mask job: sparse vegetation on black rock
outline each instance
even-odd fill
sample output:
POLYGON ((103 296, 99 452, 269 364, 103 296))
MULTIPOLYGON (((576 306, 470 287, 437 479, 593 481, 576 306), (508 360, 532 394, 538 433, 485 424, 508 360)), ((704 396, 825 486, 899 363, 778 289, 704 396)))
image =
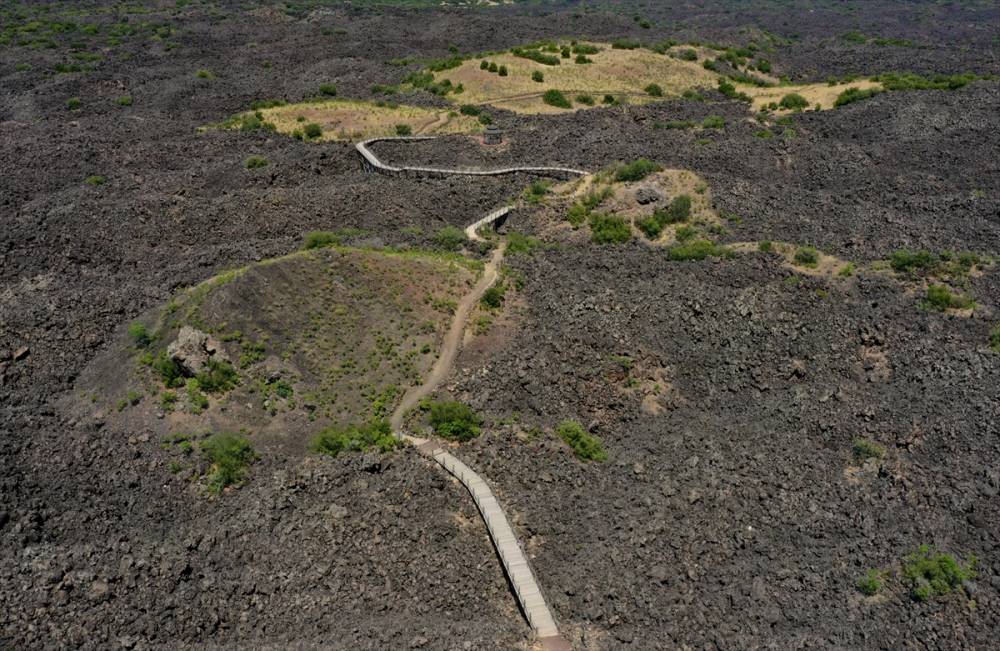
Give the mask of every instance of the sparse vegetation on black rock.
POLYGON ((453 251, 458 250, 468 241, 465 232, 458 227, 448 226, 441 229, 435 234, 434 239, 438 246, 446 250, 453 251))
POLYGON ((634 182, 642 180, 651 174, 663 170, 662 166, 654 162, 647 159, 639 159, 619 167, 615 174, 616 180, 622 182, 634 182))
POLYGON ((429 404, 429 421, 436 435, 449 440, 468 441, 478 436, 481 432, 481 418, 466 404, 455 401, 442 401, 429 404))
POLYGON ((344 452, 359 452, 372 449, 376 449, 382 452, 387 452, 401 445, 401 441, 392 434, 389 422, 384 419, 378 419, 359 425, 352 425, 345 427, 332 426, 325 429, 315 436, 311 444, 312 451, 319 454, 335 457, 344 452))
POLYGON ((977 559, 970 555, 963 564, 949 554, 937 551, 932 545, 921 545, 918 550, 905 557, 903 565, 904 578, 909 582, 912 597, 918 601, 924 601, 949 594, 976 576, 977 559))
POLYGON ((600 213, 592 213, 589 218, 592 242, 599 244, 620 244, 629 241, 632 237, 632 232, 627 222, 619 216, 600 213))
POLYGON ((558 435, 573 451, 578 458, 588 461, 607 461, 607 455, 603 448, 601 440, 585 430, 579 422, 571 420, 567 420, 560 423, 555 430, 558 435))
POLYGON ((244 435, 229 433, 219 433, 211 436, 200 443, 200 449, 204 457, 210 465, 207 481, 209 490, 214 493, 219 494, 227 487, 240 484, 246 476, 248 467, 258 457, 248 439, 244 435))

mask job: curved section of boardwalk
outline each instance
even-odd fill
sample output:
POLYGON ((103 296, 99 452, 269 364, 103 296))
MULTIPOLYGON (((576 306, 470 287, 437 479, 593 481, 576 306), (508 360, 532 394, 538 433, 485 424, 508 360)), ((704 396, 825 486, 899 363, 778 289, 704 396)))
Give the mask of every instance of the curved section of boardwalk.
POLYGON ((373 138, 358 142, 355 147, 362 159, 363 167, 367 170, 390 175, 406 175, 435 177, 453 175, 484 176, 496 176, 517 173, 530 173, 557 176, 583 176, 589 172, 577 169, 555 166, 520 166, 491 169, 467 168, 445 168, 414 166, 393 166, 383 163, 367 146, 380 141, 408 142, 434 139, 430 136, 408 136, 406 137, 385 137, 373 138))
MULTIPOLYGON (((395 436, 412 444, 422 454, 432 459, 459 480, 471 494, 483 518, 492 541, 523 612, 545 651, 570 651, 570 645, 559 633, 558 628, 525 555, 501 506, 485 480, 434 440, 415 437, 402 430, 405 415, 424 397, 431 394, 449 373, 462 341, 468 316, 489 287, 495 283, 507 243, 502 240, 483 270, 482 276, 470 292, 459 302, 450 328, 442 344, 442 350, 427 379, 420 385, 409 390, 391 416, 390 423, 395 436)), ((550 174, 587 175, 585 171, 556 167, 515 167, 496 170, 454 170, 442 168, 410 167, 397 167, 386 165, 368 149, 367 145, 378 140, 416 141, 430 139, 424 135, 398 138, 378 138, 359 142, 356 146, 366 170, 389 174, 419 174, 438 175, 461 174, 486 176, 523 172, 550 174)), ((514 207, 508 204, 493 211, 466 227, 465 232, 471 240, 483 240, 476 231, 507 216, 514 207)))

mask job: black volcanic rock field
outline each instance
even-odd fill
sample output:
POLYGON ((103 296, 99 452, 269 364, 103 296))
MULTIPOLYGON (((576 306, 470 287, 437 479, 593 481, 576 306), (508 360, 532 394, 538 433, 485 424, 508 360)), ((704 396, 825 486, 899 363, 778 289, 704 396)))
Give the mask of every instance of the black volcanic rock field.
MULTIPOLYGON (((213 128, 259 100, 306 101, 329 83, 342 98, 448 108, 447 99, 415 88, 385 97, 373 86, 398 84, 429 61, 551 39, 766 43, 774 75, 797 84, 901 70, 925 76, 974 73, 977 78, 954 89, 894 90, 832 109, 761 119, 745 104, 705 88, 702 102, 679 99, 538 115, 488 108, 506 142, 490 149, 466 134, 372 146, 388 164, 448 166, 562 165, 598 172, 642 157, 704 179, 723 223, 701 232, 725 253, 680 261, 675 244, 649 243, 637 230, 627 244, 594 244, 588 225, 570 229, 559 195, 519 204, 503 227, 541 240, 503 261, 504 307, 479 310, 439 397, 467 402, 483 417, 482 435, 449 450, 490 480, 572 649, 992 649, 1000 647, 1000 108, 1000 10, 989 2, 547 2, 473 6, 309 1, 297 2, 7 3, 0 14, 0 636, 1 649, 537 649, 475 505, 464 487, 411 447, 317 456, 258 439, 244 481, 213 495, 201 476, 215 468, 190 451, 207 436, 193 416, 183 445, 163 435, 176 421, 130 339, 129 324, 169 316, 180 292, 228 271, 297 252, 310 231, 335 231, 338 246, 446 257, 440 229, 465 226, 523 193, 535 176, 418 178, 364 173, 352 142, 307 142, 268 131, 213 128), (957 559, 947 590, 924 599, 908 558, 924 544, 957 559), (602 441, 607 460, 583 462, 554 432, 569 419, 602 441), (839 265, 834 273, 786 259, 771 243, 795 253, 812 246, 839 265), (938 311, 926 292, 940 283, 975 303, 938 311), (948 268, 905 268, 892 262, 899 251, 927 251, 948 268), (110 360, 125 360, 114 383, 97 382, 110 360), (880 586, 869 595, 858 583, 872 569, 880 586), (115 393, 143 381, 141 395, 115 393), (699 127, 717 115, 724 128, 699 127)), ((332 422, 301 389, 283 404, 301 442, 332 422)), ((274 390, 245 378, 240 396, 274 390)), ((233 351, 248 335, 218 330, 233 351)), ((481 261, 491 245, 465 245, 466 254, 481 261)))

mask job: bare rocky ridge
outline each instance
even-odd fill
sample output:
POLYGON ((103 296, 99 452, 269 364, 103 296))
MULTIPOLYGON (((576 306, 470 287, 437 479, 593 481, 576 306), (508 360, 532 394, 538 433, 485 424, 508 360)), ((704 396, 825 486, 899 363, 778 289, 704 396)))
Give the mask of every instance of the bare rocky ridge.
MULTIPOLYGON (((507 47, 572 30, 592 37, 695 38, 743 43, 749 24, 797 41, 777 47, 775 71, 804 79, 888 69, 998 74, 993 6, 866 3, 852 15, 831 7, 684 6, 574 14, 578 8, 519 6, 468 10, 332 9, 291 17, 221 6, 221 19, 199 6, 146 18, 174 22, 180 47, 170 51, 147 39, 127 41, 89 74, 47 74, 68 51, 3 46, 0 62, 0 506, 0 646, 16 648, 338 648, 511 649, 529 637, 473 506, 462 490, 414 451, 319 460, 263 453, 244 488, 210 501, 167 472, 168 454, 149 432, 111 429, 103 414, 70 415, 63 406, 95 388, 76 385, 85 364, 124 336, 125 323, 216 272, 294 250, 307 230, 357 227, 359 243, 426 246, 441 225, 460 226, 517 193, 532 179, 390 179, 363 174, 350 144, 309 145, 264 133, 196 131, 268 96, 299 100, 331 81, 342 96, 369 97, 371 85, 397 83, 411 68, 386 65, 392 57, 445 57, 452 42, 463 51, 507 47), (871 27, 930 46, 918 49, 845 43, 838 34, 871 27), (268 167, 247 172, 242 161, 252 154, 267 156, 268 167), (630 16, 641 10, 657 24, 645 31, 630 16), (215 70, 216 80, 196 79, 198 68, 215 70), (107 177, 100 187, 83 183, 91 174, 107 177), (126 92, 135 99, 129 108, 114 104, 126 92)), ((580 649, 687 647, 990 648, 1000 615, 997 443, 998 357, 985 349, 992 320, 925 313, 890 280, 863 276, 841 287, 806 278, 796 287, 767 255, 681 265, 634 243, 619 248, 571 247, 510 260, 525 276, 522 310, 505 346, 469 348, 447 386, 499 422, 521 413, 522 428, 495 422, 461 456, 493 480, 557 613, 580 649), (981 559, 971 607, 963 596, 919 605, 897 585, 873 602, 851 589, 865 568, 890 566, 921 541, 981 559), (604 464, 581 465, 553 436, 520 431, 575 416, 603 437, 612 458, 604 464), (607 356, 632 356, 643 376, 672 384, 653 417, 607 356), (848 447, 858 433, 876 438, 891 448, 885 462, 852 475, 848 447)), ((815 243, 849 259, 872 260, 902 246, 999 252, 998 84, 979 81, 961 90, 888 93, 838 110, 794 117, 795 138, 760 140, 739 104, 682 102, 525 119, 494 111, 511 145, 495 158, 457 138, 378 152, 392 162, 476 164, 479 160, 557 163, 591 169, 644 156, 706 177, 720 208, 742 216, 723 241, 771 239, 815 243), (654 123, 712 115, 729 122, 702 145, 692 133, 654 128, 654 123)), ((995 267, 968 285, 977 302, 996 311, 1000 299, 995 267)), ((441 99, 415 93, 404 100, 441 106, 441 99)))

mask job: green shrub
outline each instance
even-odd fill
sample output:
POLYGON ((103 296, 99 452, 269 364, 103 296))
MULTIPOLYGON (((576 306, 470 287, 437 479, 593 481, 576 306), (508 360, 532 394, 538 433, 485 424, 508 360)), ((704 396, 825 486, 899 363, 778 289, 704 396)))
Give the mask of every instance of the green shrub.
POLYGON ((74 97, 67 100, 66 105, 67 109, 74 110, 79 109, 82 105, 82 101, 78 97, 74 97))
POLYGON ((676 229, 675 234, 676 240, 680 243, 690 242, 698 233, 697 229, 692 226, 685 225, 676 229))
POLYGON ((575 203, 567 212, 567 220, 575 229, 584 223, 589 215, 589 210, 583 205, 579 203, 575 203))
POLYGON ((531 75, 532 80, 539 83, 544 82, 544 74, 540 71, 533 71, 531 75))
POLYGON ((593 96, 586 94, 576 95, 575 100, 576 102, 582 104, 589 106, 595 106, 595 101, 593 96))
POLYGON ((689 61, 695 61, 698 59, 696 50, 689 48, 678 50, 677 56, 682 60, 689 61))
POLYGON ((870 98, 881 92, 878 88, 859 89, 855 87, 850 87, 839 94, 834 103, 835 108, 854 102, 870 98))
POLYGON ((135 346, 139 348, 145 348, 149 346, 153 339, 144 324, 137 322, 132 322, 128 328, 128 333, 135 346))
POLYGON ((227 486, 239 484, 245 477, 247 468, 257 457, 249 441, 244 436, 230 433, 219 433, 213 435, 201 442, 200 449, 204 459, 211 464, 208 480, 208 487, 211 492, 219 495, 227 486))
POLYGON ((429 420, 432 427, 437 435, 448 440, 467 441, 478 436, 481 432, 481 419, 469 406, 459 402, 451 401, 431 403, 429 420))
POLYGON ((196 378, 188 378, 184 383, 190 407, 191 413, 196 414, 200 414, 209 407, 209 402, 207 398, 201 391, 200 384, 196 378))
POLYGON ((790 93, 783 96, 779 103, 779 107, 783 109, 799 110, 809 107, 809 102, 802 95, 795 93, 790 93))
POLYGON ((638 48, 642 45, 637 41, 626 39, 617 39, 612 42, 612 49, 622 49, 633 50, 638 48))
POLYGON ((922 250, 913 252, 908 250, 899 250, 892 253, 890 259, 890 265, 893 270, 903 273, 914 273, 916 272, 929 273, 934 270, 938 263, 937 256, 926 250, 922 250))
POLYGON ((459 109, 460 113, 464 115, 473 116, 478 116, 481 112, 481 108, 475 105, 469 104, 462 104, 459 109))
POLYGON ((946 286, 942 285, 930 284, 927 289, 924 304, 925 307, 939 311, 944 311, 948 309, 968 309, 974 307, 975 303, 970 297, 959 294, 953 294, 946 286))
POLYGON ((407 124, 398 124, 394 127, 396 136, 410 136, 412 133, 412 127, 407 124))
POLYGON ((485 291, 480 301, 481 305, 488 309, 497 309, 501 307, 503 303, 505 294, 505 287, 501 284, 499 284, 492 286, 485 291))
POLYGON ((643 158, 624 165, 618 168, 615 175, 615 179, 620 182, 636 182, 645 178, 651 174, 663 170, 662 166, 652 161, 643 158))
POLYGON ((508 244, 507 251, 507 255, 530 254, 543 247, 543 243, 539 240, 516 231, 511 231, 507 237, 508 244))
POLYGON ((655 216, 646 217, 636 222, 637 227, 645 234, 648 239, 653 240, 657 239, 662 232, 663 226, 655 216))
POLYGON ((155 356, 151 356, 146 360, 152 369, 160 378, 167 388, 178 388, 184 386, 185 382, 183 370, 179 364, 171 357, 167 355, 165 351, 161 351, 155 356))
POLYGON ((758 245, 758 249, 760 252, 769 253, 773 251, 773 246, 772 242, 768 240, 763 240, 765 241, 760 241, 758 245))
POLYGON ((438 246, 449 251, 455 251, 462 247, 467 241, 467 237, 464 231, 460 228, 453 226, 446 226, 438 231, 435 235, 434 239, 438 246))
POLYGON ((607 460, 607 454, 603 449, 601 439, 585 431, 579 422, 572 420, 567 420, 560 423, 555 430, 558 435, 573 451, 578 458, 588 461, 603 461, 607 460))
POLYGON ((819 259, 819 253, 815 248, 807 246, 799 248, 796 252, 793 259, 796 264, 808 267, 816 267, 819 259))
POLYGON ((668 250, 668 259, 675 261, 700 261, 710 257, 717 257, 728 256, 728 250, 708 240, 702 239, 698 239, 679 244, 672 247, 668 250))
POLYGON ((655 83, 651 83, 644 88, 645 92, 651 96, 656 97, 663 97, 663 92, 662 87, 655 83))
POLYGON ((303 243, 302 250, 308 250, 321 248, 341 244, 341 239, 339 235, 333 232, 327 231, 310 231, 305 234, 303 243))
POLYGON ((961 564, 952 555, 937 552, 933 546, 921 545, 918 550, 910 554, 904 559, 903 575, 910 584, 912 598, 921 601, 926 601, 935 596, 941 596, 951 592, 976 576, 975 567, 977 562, 975 556, 969 555, 965 564, 961 564))
POLYGON ((762 139, 769 139, 774 137, 774 133, 768 129, 762 129, 755 132, 755 136, 762 139))
POLYGON ((571 51, 569 47, 563 47, 560 54, 561 58, 566 59, 570 58, 571 56, 571 51))
POLYGON ((708 116, 703 119, 701 126, 706 129, 711 129, 724 128, 726 124, 725 119, 720 116, 708 116))
POLYGON ((588 64, 593 63, 593 60, 583 54, 578 54, 573 61, 577 64, 588 64))
POLYGON ((513 48, 511 53, 515 56, 528 59, 544 65, 555 66, 560 64, 560 57, 552 55, 546 54, 538 50, 532 49, 513 48))
POLYGON ((886 448, 882 445, 876 442, 866 438, 858 437, 853 440, 852 445, 852 451, 855 458, 860 461, 863 461, 870 458, 881 459, 886 455, 886 448))
POLYGON ((87 177, 84 181, 87 184, 93 186, 98 186, 103 185, 106 181, 105 177, 100 175, 92 175, 87 177))
POLYGON ((674 224, 684 222, 690 217, 692 201, 689 195, 679 195, 673 199, 669 205, 664 209, 655 211, 654 214, 661 225, 674 224))
POLYGON ((628 242, 632 237, 631 229, 626 221, 621 217, 599 213, 590 214, 589 221, 592 242, 599 244, 616 244, 628 242))
POLYGON ((247 169, 255 169, 263 167, 268 165, 268 160, 260 156, 254 155, 249 157, 245 161, 245 165, 247 169))
POLYGON ((489 72, 493 73, 497 73, 499 69, 498 68, 497 64, 494 62, 490 62, 487 68, 489 72))
POLYGON ((849 262, 838 272, 838 276, 846 278, 854 275, 856 271, 856 267, 853 262, 849 262))
POLYGON ((616 105, 618 102, 614 95, 610 94, 605 94, 602 99, 602 103, 608 105, 616 105))
POLYGON ((201 372, 197 374, 196 378, 200 389, 209 393, 219 393, 227 391, 236 386, 239 382, 239 378, 237 372, 229 363, 210 358, 205 365, 201 372))
POLYGON ((569 109, 571 108, 571 104, 562 92, 556 89, 549 89, 543 94, 542 99, 544 103, 558 108, 569 109))
POLYGON ((704 101, 704 97, 697 91, 693 89, 688 89, 682 92, 682 98, 687 100, 694 101, 704 101))
POLYGON ((205 69, 200 69, 195 72, 197 78, 204 79, 210 79, 214 78, 214 74, 210 71, 205 69))
POLYGON ((550 183, 542 180, 536 180, 530 184, 524 193, 525 200, 531 203, 539 203, 549 191, 550 187, 550 183))
POLYGON ((859 591, 868 596, 872 596, 878 593, 883 584, 884 573, 876 569, 869 569, 866 574, 857 580, 856 585, 859 591))
POLYGON ((600 191, 592 191, 587 193, 582 200, 583 205, 588 211, 593 210, 600 205, 613 194, 613 190, 609 187, 605 187, 600 191))
POLYGON ((377 419, 361 425, 352 425, 345 427, 332 426, 323 430, 312 439, 311 450, 316 453, 337 457, 341 452, 362 451, 377 449, 382 452, 387 452, 401 445, 402 441, 392 435, 389 422, 384 419, 377 419))
POLYGON ((303 132, 304 136, 308 139, 312 139, 319 138, 322 134, 322 129, 319 124, 313 123, 309 123, 303 126, 303 132))
POLYGON ((952 90, 962 88, 970 82, 982 78, 972 73, 948 75, 936 75, 932 77, 925 77, 912 73, 885 73, 872 78, 875 81, 879 81, 888 91, 905 90, 952 90))
POLYGON ((502 77, 507 76, 508 76, 508 70, 506 66, 504 65, 500 65, 498 69, 498 75, 502 77))
POLYGON ((767 60, 758 58, 756 61, 756 67, 758 71, 765 73, 770 73, 772 69, 771 63, 767 60))
POLYGON ((337 87, 333 84, 323 84, 319 86, 319 91, 321 95, 328 96, 337 96, 337 87))
POLYGON ((991 349, 996 352, 1000 352, 1000 324, 998 324, 992 328, 990 332, 990 336, 989 340, 991 349))
POLYGON ((572 45, 572 52, 575 54, 595 54, 600 52, 601 50, 599 47, 587 44, 580 43, 572 45))
POLYGON ((482 60, 480 63, 480 69, 483 70, 489 70, 490 64, 487 60, 482 60))
POLYGON ((126 96, 121 96, 117 98, 116 103, 120 106, 126 107, 133 105, 133 98, 128 95, 124 95, 126 96))

